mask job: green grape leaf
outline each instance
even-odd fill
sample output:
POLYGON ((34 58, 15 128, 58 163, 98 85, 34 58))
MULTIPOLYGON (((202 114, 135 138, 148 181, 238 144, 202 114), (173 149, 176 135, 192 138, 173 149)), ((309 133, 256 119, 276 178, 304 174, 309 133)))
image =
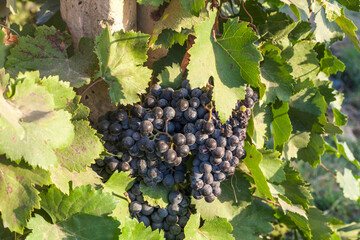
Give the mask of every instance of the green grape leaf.
POLYGON ((168 66, 163 70, 161 72, 158 76, 159 82, 162 88, 166 88, 170 87, 174 89, 176 89, 180 88, 183 81, 183 77, 181 71, 180 65, 176 63, 173 63, 172 66, 168 66))
POLYGON ((104 191, 107 192, 112 193, 118 196, 124 197, 124 193, 129 190, 132 186, 135 180, 136 179, 130 177, 128 172, 114 172, 105 184, 104 187, 104 191))
POLYGON ((82 213, 71 216, 66 220, 53 224, 47 222, 44 218, 39 215, 35 215, 35 217, 30 220, 27 227, 33 231, 27 236, 26 240, 51 239, 82 239, 105 240, 112 240, 117 238, 120 232, 118 228, 119 222, 109 217, 105 217, 95 216, 82 213))
POLYGON ((277 198, 280 205, 284 212, 285 213, 287 213, 289 211, 295 213, 304 217, 307 218, 306 212, 300 207, 292 204, 290 200, 283 195, 276 191, 276 193, 273 193, 277 198))
POLYGON ((248 83, 252 86, 257 87, 260 81, 259 72, 259 63, 262 59, 260 52, 254 43, 257 39, 253 31, 249 28, 245 22, 239 23, 237 18, 228 20, 223 26, 223 35, 215 40, 212 34, 212 30, 216 15, 216 11, 210 13, 210 18, 195 27, 195 32, 196 38, 195 43, 188 52, 191 55, 188 67, 189 72, 188 77, 191 87, 204 87, 208 82, 210 77, 213 77, 214 84, 213 97, 221 121, 225 122, 231 114, 232 110, 239 99, 244 99, 245 95, 245 89, 244 84, 248 83))
POLYGON ((10 54, 7 59, 6 64, 8 71, 14 75, 20 72, 35 70, 39 70, 42 77, 54 75, 58 75, 61 80, 70 82, 70 85, 74 87, 81 87, 82 85, 90 83, 90 77, 87 73, 88 70, 92 69, 96 61, 93 51, 93 44, 92 40, 88 38, 84 38, 80 40, 78 52, 73 56, 69 58, 66 50, 71 44, 71 39, 69 35, 58 30, 54 27, 49 27, 44 25, 36 28, 34 37, 28 36, 23 36, 18 39, 19 44, 10 50, 10 54))
MULTIPOLYGON (((159 36, 165 29, 169 29, 179 33, 186 29, 192 29, 193 27, 198 25, 206 19, 207 15, 205 11, 198 17, 192 15, 191 13, 184 9, 183 2, 188 0, 173 0, 165 10, 160 21, 156 22, 149 45, 154 48, 154 45, 157 41, 159 36)), ((194 0, 197 1, 205 1, 203 0, 194 0)))
POLYGON ((270 103, 275 103, 276 97, 280 100, 285 102, 289 102, 292 91, 292 86, 291 84, 292 80, 292 76, 290 75, 291 67, 287 64, 285 59, 281 58, 280 53, 275 51, 270 51, 272 52, 266 54, 260 68, 261 74, 261 81, 265 84, 266 88, 265 94, 262 100, 267 104, 270 103))
POLYGON ((140 189, 143 194, 144 200, 148 202, 149 205, 154 206, 158 206, 161 208, 166 208, 169 203, 168 198, 168 196, 171 191, 163 186, 162 185, 158 185, 150 187, 141 182, 140 185, 140 189))
POLYGON ((110 216, 118 220, 122 223, 124 223, 126 220, 126 218, 130 218, 131 217, 129 209, 129 203, 127 199, 123 198, 116 198, 118 199, 118 203, 116 207, 113 212, 108 216, 110 216))
POLYGON ((112 102, 126 105, 140 101, 138 94, 144 93, 150 80, 151 74, 151 70, 142 65, 148 59, 146 54, 148 49, 147 42, 149 38, 149 35, 138 32, 137 33, 132 31, 124 33, 123 31, 117 32, 112 35, 108 26, 102 31, 101 35, 96 37, 95 46, 95 52, 99 60, 100 68, 97 77, 101 77, 110 85, 109 95, 112 102))
POLYGON ((294 133, 290 135, 289 141, 284 144, 283 153, 283 157, 289 160, 292 158, 296 158, 298 154, 299 149, 306 148, 308 144, 310 141, 310 132, 303 132, 297 131, 294 133))
MULTIPOLYGON (((271 138, 271 134, 270 130, 271 128, 272 114, 271 109, 268 105, 256 103, 253 110, 254 114, 253 119, 253 126, 254 130, 253 134, 250 135, 253 139, 257 146, 262 147, 265 143, 264 139, 267 138, 271 138)), ((250 126, 248 126, 248 131, 250 127, 250 126)), ((249 124, 250 125, 250 121, 249 124)))
POLYGON ((135 180, 135 179, 130 177, 128 172, 114 172, 105 184, 104 187, 104 191, 107 192, 112 193, 118 201, 118 203, 115 209, 111 215, 109 215, 117 219, 121 222, 125 222, 127 217, 130 217, 129 207, 129 203, 127 198, 126 200, 125 192, 129 190, 132 186, 135 180))
POLYGON ((284 194, 283 195, 287 197, 293 204, 302 206, 306 209, 309 205, 312 198, 312 197, 309 190, 306 185, 303 181, 298 172, 287 164, 284 168, 285 173, 286 177, 286 180, 282 182, 279 186, 283 190, 284 194))
POLYGON ((243 161, 246 165, 254 179, 257 189, 263 194, 270 199, 273 199, 272 195, 265 177, 264 174, 259 166, 263 158, 262 154, 258 151, 254 145, 250 145, 247 141, 245 144, 246 156, 246 157, 243 161))
POLYGON ((195 204, 197 210, 201 215, 202 219, 209 220, 217 216, 230 220, 242 210, 245 207, 250 203, 252 199, 251 194, 249 190, 250 186, 249 182, 243 177, 240 171, 236 171, 234 175, 229 180, 221 182, 222 194, 211 203, 207 203, 204 199, 198 200, 192 199, 192 203, 195 204))
POLYGON ((72 102, 64 109, 69 112, 73 115, 72 118, 73 121, 86 120, 88 120, 89 112, 90 114, 90 109, 81 103, 80 104, 81 96, 77 95, 76 95, 72 102))
POLYGON ((167 49, 171 47, 175 44, 179 44, 179 45, 183 46, 185 42, 188 38, 189 34, 193 32, 193 30, 189 29, 184 29, 180 32, 177 32, 173 30, 169 29, 163 29, 161 33, 157 36, 154 36, 154 38, 157 38, 155 44, 155 45, 151 46, 156 49, 156 48, 161 47, 167 48, 167 49))
POLYGON ((74 128, 70 121, 71 117, 70 113, 63 110, 54 111, 55 105, 53 95, 47 91, 46 87, 36 84, 34 79, 30 78, 26 78, 16 84, 14 96, 4 99, 2 90, 0 86, 0 154, 5 153, 12 160, 17 161, 23 158, 27 162, 33 166, 39 166, 45 169, 57 165, 57 158, 54 149, 63 148, 71 144, 74 137, 74 128))
POLYGON ((190 216, 190 218, 184 229, 185 238, 191 240, 208 240, 223 239, 221 240, 235 239, 231 234, 233 228, 226 218, 222 218, 216 217, 210 220, 206 220, 204 224, 200 228, 200 214, 198 213, 190 216))
POLYGON ((64 194, 60 190, 53 186, 50 187, 46 192, 44 191, 40 194, 41 200, 41 208, 47 212, 51 218, 54 223, 63 221, 78 213, 82 213, 97 216, 105 216, 111 213, 115 209, 117 202, 115 198, 108 193, 104 193, 101 189, 97 190, 92 190, 91 185, 77 187, 70 191, 69 195, 64 194))
POLYGON ((119 240, 137 239, 156 240, 161 240, 165 239, 163 229, 159 232, 158 230, 152 231, 150 227, 145 227, 143 223, 139 223, 136 219, 126 218, 125 223, 124 225, 123 223, 121 228, 122 234, 119 236, 119 240))
POLYGON ((169 2, 169 0, 137 0, 138 3, 144 5, 152 5, 154 7, 158 7, 164 3, 165 2, 169 2))
POLYGON ((314 32, 315 38, 317 42, 323 42, 330 45, 331 44, 339 40, 342 40, 345 34, 344 33, 335 22, 331 22, 326 18, 325 9, 316 1, 314 1, 312 5, 312 9, 314 14, 314 22, 316 25, 314 32))
POLYGON ((205 7, 205 0, 180 0, 182 6, 185 10, 189 11, 194 15, 198 16, 201 10, 201 9, 205 7))
POLYGON ((334 135, 334 140, 339 154, 345 157, 345 159, 346 159, 351 162, 360 169, 360 165, 359 161, 356 160, 352 152, 348 146, 346 142, 339 142, 335 136, 334 135))
POLYGON ((337 92, 332 87, 332 82, 330 81, 328 76, 323 72, 319 72, 318 76, 317 77, 313 82, 315 87, 317 87, 319 92, 324 98, 327 104, 333 105, 331 103, 337 100, 336 97, 337 92))
POLYGON ((338 126, 342 126, 346 125, 348 117, 342 113, 338 109, 334 108, 332 109, 333 111, 335 124, 338 126))
POLYGON ((64 167, 71 171, 75 171, 79 172, 85 170, 87 166, 94 162, 95 159, 99 158, 104 149, 103 145, 97 135, 95 130, 90 127, 88 121, 81 120, 79 121, 72 121, 75 129, 75 137, 71 145, 61 150, 57 150, 56 153, 58 161, 62 167, 64 167))
POLYGON ((60 166, 56 167, 52 167, 48 170, 51 172, 51 179, 55 186, 59 189, 65 194, 69 194, 70 189, 69 188, 69 184, 70 180, 72 183, 72 187, 76 187, 89 184, 94 186, 101 186, 102 184, 101 178, 98 176, 96 172, 89 167, 88 168, 87 166, 85 171, 78 172, 74 171, 69 171, 67 168, 60 166))
POLYGON ((269 206, 265 204, 258 200, 254 200, 251 204, 241 211, 238 215, 233 218, 230 222, 234 229, 233 232, 235 239, 241 239, 252 240, 259 239, 259 234, 266 234, 272 231, 273 229, 271 222, 275 220, 274 214, 274 210, 269 206))
POLYGON ((36 190, 35 185, 43 186, 44 185, 51 184, 50 173, 38 168, 34 168, 22 162, 18 165, 8 160, 2 155, 0 155, 0 195, 2 196, 0 199, 0 210, 3 221, 4 227, 8 228, 12 231, 22 233, 27 224, 27 222, 30 218, 32 210, 35 208, 40 208, 40 197, 38 196, 39 192, 36 190))
POLYGON ((299 20, 305 20, 307 21, 310 17, 309 5, 307 0, 280 0, 283 2, 287 4, 292 9, 299 20))
POLYGON ((288 142, 290 136, 292 131, 292 127, 290 119, 288 113, 289 109, 289 105, 287 102, 283 102, 280 106, 280 104, 274 104, 272 107, 273 120, 272 123, 273 131, 274 147, 282 146, 284 143, 288 142))
POLYGON ((358 30, 356 26, 351 20, 346 17, 344 13, 344 9, 342 9, 339 7, 329 2, 325 1, 321 1, 322 4, 325 9, 326 16, 329 21, 335 21, 336 23, 340 28, 353 43, 357 50, 360 51, 360 42, 356 34, 357 29, 358 30))
POLYGON ((316 130, 313 128, 315 124, 319 123, 321 117, 324 117, 327 105, 323 96, 314 88, 307 88, 292 96, 289 105, 290 107, 288 113, 290 117, 292 124, 297 124, 298 128, 306 130, 310 132, 312 131, 318 133, 322 133, 323 130, 316 130))
POLYGON ((336 175, 336 179, 343 191, 345 197, 350 199, 356 201, 360 198, 360 183, 353 175, 350 169, 345 168, 344 170, 344 174, 341 174, 341 172, 337 171, 336 175))
POLYGON ((298 228, 300 228, 306 239, 312 239, 310 226, 309 225, 308 217, 306 216, 299 215, 298 213, 290 212, 288 212, 288 215, 290 218, 298 228))
POLYGON ((330 74, 335 74, 339 71, 343 72, 345 70, 345 66, 343 62, 342 62, 335 56, 334 56, 328 48, 326 48, 325 44, 318 44, 315 48, 318 54, 318 58, 320 59, 320 70, 323 72, 328 76, 332 75, 330 74))
POLYGON ((331 239, 330 234, 331 236, 332 230, 328 224, 329 220, 327 216, 323 215, 322 211, 314 207, 310 207, 308 213, 309 225, 311 230, 311 234, 313 239, 322 239, 326 240, 327 239, 331 239))
POLYGON ((356 11, 359 12, 360 8, 360 4, 359 0, 335 0, 343 6, 352 11, 356 11))
POLYGON ((310 138, 310 142, 309 142, 307 147, 303 148, 298 151, 298 159, 300 159, 304 161, 304 162, 308 162, 312 167, 316 167, 317 165, 321 163, 321 157, 323 154, 325 150, 325 142, 322 136, 318 134, 312 133, 311 132, 310 138))
POLYGON ((293 47, 286 50, 282 52, 282 57, 286 58, 292 69, 291 75, 296 79, 298 79, 303 82, 308 79, 315 79, 320 69, 319 61, 317 58, 317 54, 314 49, 315 42, 307 41, 303 41, 296 43, 293 47))
POLYGON ((259 150, 263 157, 263 158, 259 165, 266 179, 274 183, 279 183, 283 182, 286 178, 281 159, 279 158, 281 154, 279 152, 271 150, 262 149, 260 150, 259 150))

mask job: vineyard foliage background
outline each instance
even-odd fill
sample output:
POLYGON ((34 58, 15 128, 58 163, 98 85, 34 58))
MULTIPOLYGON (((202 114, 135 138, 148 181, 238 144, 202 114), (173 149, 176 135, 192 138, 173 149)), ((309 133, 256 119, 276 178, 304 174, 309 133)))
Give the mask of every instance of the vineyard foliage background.
MULTIPOLYGON (((226 1, 217 2, 178 0, 138 0, 138 4, 149 4, 155 7, 166 5, 152 35, 133 31, 112 33, 107 26, 96 39, 82 38, 75 52, 71 36, 66 30, 63 22, 51 20, 58 12, 60 2, 48 0, 41 8, 37 20, 37 25, 18 26, 10 21, 4 21, 0 38, 0 239, 57 239, 61 238, 108 239, 164 239, 164 231, 153 231, 130 217, 127 198, 124 194, 135 181, 125 172, 115 172, 106 183, 89 167, 98 159, 110 155, 105 150, 103 141, 87 118, 91 110, 81 103, 81 95, 76 94, 75 89, 99 81, 105 81, 109 87, 109 97, 114 104, 127 105, 141 101, 151 82, 158 80, 162 87, 180 87, 182 79, 189 79, 191 87, 206 88, 210 78, 214 86, 213 99, 221 121, 226 122, 239 99, 244 99, 246 86, 250 86, 260 95, 260 100, 255 106, 248 128, 245 148, 247 155, 231 179, 222 183, 222 195, 212 203, 191 199, 198 213, 192 215, 184 230, 186 239, 257 239, 262 236, 313 239, 359 238, 359 223, 346 223, 327 216, 315 206, 306 179, 302 179, 297 169, 298 163, 304 162, 314 168, 320 165, 326 168, 320 157, 326 152, 350 161, 357 170, 339 169, 334 175, 345 197, 353 201, 360 202, 360 164, 351 152, 347 144, 337 139, 348 119, 341 109, 343 94, 334 89, 329 77, 345 70, 345 66, 329 49, 330 45, 347 36, 360 52, 360 42, 356 35, 357 27, 345 16, 344 9, 360 11, 359 1, 296 0, 226 1), (169 48, 168 55, 154 63, 152 70, 145 65, 148 49, 169 48)), ((167 189, 143 189, 146 200, 155 205, 167 205, 167 189)), ((2 6, 2 12, 16 14, 15 0, 7 0, 2 6)))

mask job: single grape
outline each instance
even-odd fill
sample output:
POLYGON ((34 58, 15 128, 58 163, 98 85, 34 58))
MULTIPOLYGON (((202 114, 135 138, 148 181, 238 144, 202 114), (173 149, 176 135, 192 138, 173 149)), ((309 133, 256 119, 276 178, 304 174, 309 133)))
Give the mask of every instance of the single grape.
POLYGON ((185 99, 181 99, 179 100, 178 100, 176 104, 177 108, 180 108, 178 109, 182 112, 186 111, 189 107, 189 102, 185 99))
POLYGON ((136 201, 132 202, 130 204, 130 211, 133 213, 140 213, 142 209, 142 204, 140 202, 136 201))
POLYGON ((140 221, 138 222, 143 222, 145 226, 146 227, 150 226, 150 221, 148 217, 143 215, 141 216, 140 216, 138 220, 140 221))
POLYGON ((215 195, 212 193, 207 196, 204 197, 206 198, 204 198, 206 202, 210 203, 214 201, 215 199, 215 195))
POLYGON ((168 198, 171 203, 178 204, 183 200, 183 195, 178 191, 173 191, 169 193, 168 198))
POLYGON ((119 135, 122 129, 122 128, 121 124, 118 123, 114 123, 109 126, 109 130, 112 135, 119 135))
POLYGON ((146 135, 152 132, 153 130, 153 125, 149 120, 146 120, 142 121, 140 126, 140 130, 143 135, 146 135))
POLYGON ((175 145, 180 146, 184 145, 186 142, 186 138, 183 134, 179 133, 175 134, 173 137, 173 141, 175 145))
POLYGON ((164 119, 167 120, 172 120, 174 118, 176 113, 174 108, 167 106, 169 107, 165 107, 164 112, 164 119))
POLYGON ((216 140, 212 138, 208 138, 205 143, 205 144, 209 151, 210 150, 214 150, 217 146, 217 142, 216 140))
POLYGON ((177 155, 181 157, 182 158, 183 158, 187 157, 190 151, 190 149, 188 145, 183 145, 181 146, 177 146, 176 149, 177 155))
POLYGON ((200 191, 203 196, 209 196, 212 192, 212 188, 209 184, 205 184, 204 186, 200 191))

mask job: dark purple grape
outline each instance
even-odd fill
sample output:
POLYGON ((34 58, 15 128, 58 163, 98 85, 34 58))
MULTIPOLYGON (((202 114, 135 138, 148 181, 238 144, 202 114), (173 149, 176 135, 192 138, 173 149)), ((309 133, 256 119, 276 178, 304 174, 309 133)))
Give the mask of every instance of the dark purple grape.
POLYGON ((179 133, 178 133, 173 136, 173 140, 174 144, 178 146, 182 146, 182 145, 186 144, 186 138, 183 134, 179 133))
POLYGON ((130 204, 130 211, 133 213, 140 213, 142 209, 142 204, 140 202, 136 201, 132 202, 130 204))
POLYGON ((110 122, 107 120, 101 120, 103 121, 99 122, 98 127, 100 132, 104 132, 107 131, 110 125, 110 122))
POLYGON ((177 155, 181 157, 182 158, 184 158, 188 156, 190 151, 190 149, 188 145, 183 145, 181 146, 177 146, 176 149, 177 155))
POLYGON ((204 186, 200 191, 203 196, 209 196, 212 192, 212 188, 209 184, 205 184, 204 186))
POLYGON ((149 95, 144 99, 144 103, 145 107, 150 108, 152 108, 156 106, 156 98, 154 96, 150 95, 149 95))
POLYGON ((210 203, 214 201, 215 199, 215 195, 212 193, 207 196, 204 197, 206 198, 204 198, 206 202, 210 203))
POLYGON ((209 151, 210 150, 214 150, 217 146, 217 142, 216 140, 212 138, 208 138, 205 143, 205 144, 209 151))
POLYGON ((153 125, 150 121, 146 120, 145 120, 141 122, 140 126, 140 130, 143 135, 146 135, 152 132, 153 130, 153 125))
POLYGON ((161 140, 157 142, 156 145, 156 150, 161 153, 164 153, 168 151, 169 150, 169 146, 165 141, 161 140))
POLYGON ((189 107, 189 102, 185 99, 181 99, 177 101, 176 105, 178 109, 182 112, 186 111, 189 107))
POLYGON ((165 159, 168 163, 172 163, 174 162, 176 157, 177 157, 176 151, 172 149, 168 149, 168 151, 166 151, 165 156, 164 154, 165 159))
POLYGON ((112 135, 119 135, 122 129, 122 128, 121 124, 118 123, 114 123, 109 126, 109 130, 112 135))
POLYGON ((146 203, 145 202, 142 206, 141 214, 148 216, 152 214, 154 211, 154 207, 149 205, 146 203))
POLYGON ((203 128, 204 129, 202 129, 205 134, 212 135, 210 134, 214 133, 215 129, 215 127, 213 123, 208 121, 204 123, 203 128))
POLYGON ((152 95, 157 96, 157 97, 161 95, 162 91, 161 87, 159 86, 161 85, 155 84, 151 87, 151 90, 150 91, 152 95))
POLYGON ((176 113, 174 108, 170 107, 165 107, 164 112, 164 119, 167 120, 172 120, 174 118, 176 113))

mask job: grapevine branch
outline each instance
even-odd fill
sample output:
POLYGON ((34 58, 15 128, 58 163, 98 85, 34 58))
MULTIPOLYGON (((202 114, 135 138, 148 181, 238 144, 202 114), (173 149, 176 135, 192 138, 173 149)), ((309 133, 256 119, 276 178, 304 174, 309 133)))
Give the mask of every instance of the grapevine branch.
POLYGON ((85 93, 95 85, 103 80, 104 79, 100 78, 98 79, 89 85, 80 95, 82 97, 83 97, 85 93))

